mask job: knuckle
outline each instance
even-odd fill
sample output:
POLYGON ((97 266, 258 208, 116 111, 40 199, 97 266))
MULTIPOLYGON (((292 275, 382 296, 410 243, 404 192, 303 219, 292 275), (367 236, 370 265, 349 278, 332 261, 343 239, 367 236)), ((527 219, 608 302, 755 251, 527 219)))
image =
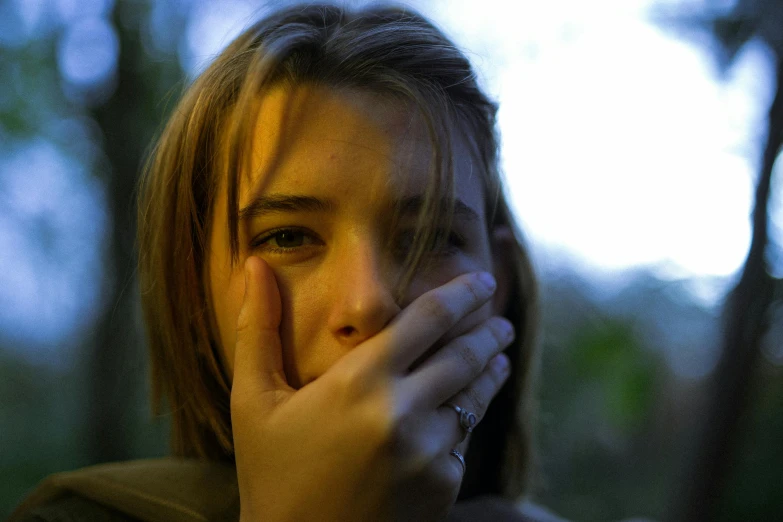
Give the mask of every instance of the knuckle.
POLYGON ((354 426, 354 432, 362 431, 365 441, 372 441, 376 449, 384 454, 393 453, 401 450, 402 446, 396 436, 393 422, 387 416, 374 414, 365 407, 365 415, 360 421, 359 425, 354 426))
POLYGON ((454 322, 454 314, 443 300, 444 299, 436 295, 429 299, 425 300, 423 304, 424 308, 423 313, 433 321, 436 327, 443 329, 449 329, 454 322))
POLYGON ((472 406, 472 411, 480 418, 482 417, 488 406, 488 404, 480 394, 473 388, 469 388, 464 391, 466 395, 472 406))
POLYGON ((334 372, 333 380, 335 388, 338 392, 340 397, 346 398, 360 391, 359 385, 361 384, 360 374, 355 367, 348 365, 344 365, 336 372, 334 372))
POLYGON ((463 283, 472 296, 475 301, 479 301, 483 300, 484 294, 477 286, 473 279, 465 279, 463 283))
POLYGON ((385 383, 379 382, 371 375, 366 372, 358 365, 343 365, 331 375, 332 385, 326 393, 332 402, 352 407, 356 406, 363 407, 363 412, 367 414, 367 418, 375 419, 382 425, 391 422, 392 415, 389 407, 379 407, 378 404, 387 405, 390 392, 385 388, 385 383))
POLYGON ((471 347, 463 342, 459 342, 454 348, 454 350, 461 361, 466 364, 470 371, 471 375, 478 375, 483 369, 483 364, 472 350, 471 347))
POLYGON ((418 469, 419 471, 425 467, 427 461, 425 448, 420 437, 418 437, 414 425, 413 419, 406 416, 397 419, 391 424, 387 442, 392 451, 393 455, 402 462, 407 462, 409 468, 418 469))

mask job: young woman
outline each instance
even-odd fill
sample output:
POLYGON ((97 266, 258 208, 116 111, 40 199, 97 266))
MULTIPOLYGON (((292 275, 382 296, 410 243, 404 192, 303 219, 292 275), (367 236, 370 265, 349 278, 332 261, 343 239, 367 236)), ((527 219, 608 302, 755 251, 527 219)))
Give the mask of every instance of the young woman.
POLYGON ((531 467, 532 390, 537 316, 534 276, 499 178, 494 104, 480 91, 469 62, 446 37, 422 17, 406 9, 377 7, 351 12, 335 6, 307 4, 272 13, 239 36, 189 88, 160 137, 143 180, 139 203, 140 282, 149 336, 155 404, 165 399, 171 412, 173 458, 98 466, 51 477, 14 513, 19 519, 52 520, 64 513, 93 520, 404 520, 530 520, 513 503, 526 493, 531 467))

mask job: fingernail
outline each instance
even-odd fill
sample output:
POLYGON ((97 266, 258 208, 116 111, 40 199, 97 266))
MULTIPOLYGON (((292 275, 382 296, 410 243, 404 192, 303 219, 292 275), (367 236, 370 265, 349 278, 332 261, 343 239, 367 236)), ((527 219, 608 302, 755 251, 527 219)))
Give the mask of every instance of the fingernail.
POLYGON ((504 373, 508 371, 509 367, 509 359, 505 354, 501 352, 494 357, 492 361, 492 366, 495 371, 499 373, 504 373))
POLYGON ((515 329, 513 325, 510 321, 504 319, 502 323, 506 339, 513 340, 515 336, 515 329))
POLYGON ((496 281, 494 277, 491 273, 487 272, 481 272, 478 274, 478 278, 490 291, 494 291, 497 285, 496 281))

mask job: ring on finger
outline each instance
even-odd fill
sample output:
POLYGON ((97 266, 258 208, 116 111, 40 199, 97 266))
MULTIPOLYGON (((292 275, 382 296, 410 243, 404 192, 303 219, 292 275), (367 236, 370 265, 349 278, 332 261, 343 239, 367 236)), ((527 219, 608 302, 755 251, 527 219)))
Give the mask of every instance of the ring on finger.
POLYGON ((453 403, 449 402, 444 405, 455 410, 459 416, 460 425, 464 430, 462 440, 464 440, 467 434, 471 433, 476 425, 478 420, 476 415, 453 403))
POLYGON ((454 449, 451 449, 449 455, 453 456, 459 460, 461 464, 462 468, 463 476, 466 470, 466 464, 463 456, 458 450, 454 449))

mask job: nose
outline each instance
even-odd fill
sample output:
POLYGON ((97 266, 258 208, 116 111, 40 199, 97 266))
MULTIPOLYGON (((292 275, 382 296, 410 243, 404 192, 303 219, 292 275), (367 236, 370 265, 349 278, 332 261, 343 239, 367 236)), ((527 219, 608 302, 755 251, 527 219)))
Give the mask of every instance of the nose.
POLYGON ((394 298, 394 283, 395 273, 393 263, 385 262, 380 248, 370 242, 365 242, 361 245, 355 244, 335 261, 338 265, 334 273, 338 275, 331 286, 333 293, 333 306, 329 322, 329 328, 340 344, 350 349, 376 334, 386 326, 401 310, 394 298))

